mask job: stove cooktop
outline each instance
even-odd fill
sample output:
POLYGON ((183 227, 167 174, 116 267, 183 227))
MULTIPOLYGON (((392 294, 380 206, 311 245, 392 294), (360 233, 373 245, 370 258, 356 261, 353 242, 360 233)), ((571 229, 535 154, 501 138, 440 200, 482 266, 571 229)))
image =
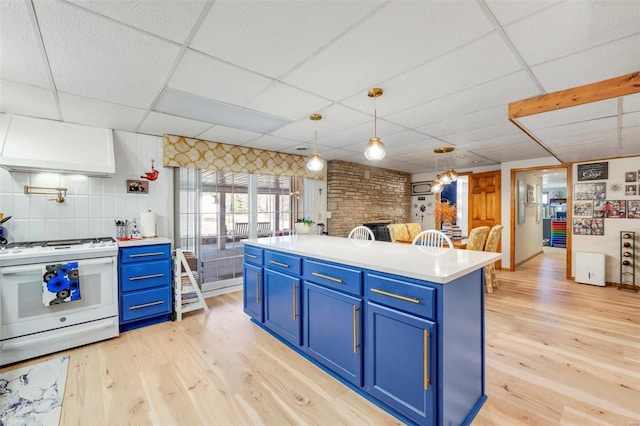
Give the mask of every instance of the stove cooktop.
POLYGON ((0 246, 0 266, 18 265, 28 263, 84 259, 98 257, 117 256, 118 246, 114 238, 110 237, 95 238, 41 241, 27 242, 15 242, 4 246, 0 246))
POLYGON ((59 240, 38 241, 24 242, 16 242, 10 243, 4 246, 7 249, 21 248, 44 247, 73 246, 106 243, 115 243, 115 239, 111 237, 100 237, 96 238, 73 239, 59 240))

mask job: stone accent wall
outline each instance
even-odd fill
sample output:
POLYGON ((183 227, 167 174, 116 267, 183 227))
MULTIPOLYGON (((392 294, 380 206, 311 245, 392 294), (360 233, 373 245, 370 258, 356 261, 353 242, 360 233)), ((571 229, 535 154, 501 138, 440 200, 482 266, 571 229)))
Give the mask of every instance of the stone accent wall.
POLYGON ((407 173, 342 161, 336 160, 328 162, 327 168, 327 211, 331 212, 332 218, 327 220, 329 235, 334 236, 346 237, 351 229, 364 223, 389 221, 399 223, 410 221, 411 186, 411 175, 407 173))

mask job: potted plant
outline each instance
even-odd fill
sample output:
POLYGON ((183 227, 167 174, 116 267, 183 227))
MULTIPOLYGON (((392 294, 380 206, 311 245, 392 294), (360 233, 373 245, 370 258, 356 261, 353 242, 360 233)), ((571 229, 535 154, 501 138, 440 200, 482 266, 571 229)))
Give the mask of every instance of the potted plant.
POLYGON ((311 225, 315 223, 311 218, 307 217, 306 218, 298 219, 294 225, 295 226, 295 230, 297 234, 309 234, 310 232, 311 225))

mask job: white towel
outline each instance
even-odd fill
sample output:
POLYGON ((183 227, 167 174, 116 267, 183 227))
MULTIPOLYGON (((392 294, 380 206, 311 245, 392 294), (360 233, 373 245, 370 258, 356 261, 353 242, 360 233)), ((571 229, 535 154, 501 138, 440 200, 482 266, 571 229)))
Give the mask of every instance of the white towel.
POLYGON ((81 299, 80 288, 78 262, 66 262, 68 263, 45 265, 43 269, 42 296, 43 305, 48 306, 81 299))

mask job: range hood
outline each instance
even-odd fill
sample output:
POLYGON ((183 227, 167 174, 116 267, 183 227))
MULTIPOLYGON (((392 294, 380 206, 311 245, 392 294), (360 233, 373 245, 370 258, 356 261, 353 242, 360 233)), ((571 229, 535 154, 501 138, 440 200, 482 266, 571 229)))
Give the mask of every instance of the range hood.
POLYGON ((0 115, 0 166, 10 171, 63 173, 102 177, 112 177, 115 173, 115 164, 113 134, 111 129, 97 128, 49 120, 11 115, 0 115))

